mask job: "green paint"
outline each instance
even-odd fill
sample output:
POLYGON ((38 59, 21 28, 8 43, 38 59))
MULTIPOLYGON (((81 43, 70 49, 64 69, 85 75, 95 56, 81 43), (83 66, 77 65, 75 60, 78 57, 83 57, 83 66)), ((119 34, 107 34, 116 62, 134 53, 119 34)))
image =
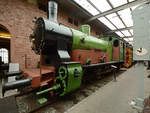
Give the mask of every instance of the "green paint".
POLYGON ((67 79, 62 80, 66 83, 66 85, 64 89, 64 92, 60 94, 60 96, 64 96, 66 94, 75 90, 81 86, 82 76, 82 71, 81 64, 79 63, 71 63, 66 65, 67 71, 68 72, 67 75, 67 79), (75 73, 75 71, 76 69, 78 73, 75 73))
POLYGON ((84 33, 88 35, 90 35, 90 26, 88 25, 84 25, 80 26, 79 30, 84 33))
POLYGON ((92 59, 87 58, 86 60, 86 64, 90 64, 91 60, 92 59))
POLYGON ((58 71, 60 77, 61 76, 60 78, 63 80, 64 79, 67 77, 67 72, 68 74, 67 69, 67 68, 63 66, 61 66, 58 71))
POLYGON ((36 93, 36 95, 40 95, 51 91, 56 90, 60 88, 60 84, 56 84, 56 85, 50 88, 44 90, 36 93))
POLYGON ((109 43, 106 41, 99 39, 95 37, 89 36, 88 35, 77 30, 71 29, 73 33, 73 40, 72 49, 82 49, 86 50, 95 49, 105 51, 107 51, 107 47, 109 46, 109 43))
POLYGON ((39 95, 50 92, 51 91, 57 90, 59 93, 59 96, 64 96, 66 94, 75 90, 81 86, 82 78, 82 70, 81 65, 82 64, 73 62, 65 64, 59 68, 58 74, 59 74, 56 78, 56 84, 52 87, 36 93, 36 95, 39 95), (59 90, 60 90, 62 91, 59 92, 59 90))
POLYGON ((113 48, 111 43, 110 42, 107 48, 107 51, 109 54, 110 61, 114 60, 113 59, 113 50, 112 52, 113 48))
POLYGON ((38 103, 41 104, 43 104, 47 102, 47 99, 45 98, 40 98, 39 100, 38 98, 38 103))
POLYGON ((106 52, 110 53, 109 54, 110 60, 111 61, 113 60, 112 49, 112 42, 107 40, 109 40, 109 38, 106 38, 104 41, 104 38, 99 39, 95 37, 89 36, 88 35, 77 30, 71 29, 73 33, 73 40, 72 49, 82 49, 86 50, 95 49, 100 50, 106 52))
POLYGON ((107 41, 108 41, 109 44, 107 48, 107 52, 109 53, 110 61, 113 61, 113 40, 112 42, 113 37, 112 36, 110 41, 110 37, 101 37, 100 39, 107 41))
POLYGON ((37 0, 27 0, 28 2, 29 3, 35 5, 37 5, 37 0))
POLYGON ((110 39, 110 37, 100 37, 100 39, 107 41, 112 42, 110 39))
POLYGON ((124 49, 123 46, 123 41, 120 41, 120 49, 119 53, 120 57, 120 61, 121 61, 125 60, 123 59, 124 57, 123 53, 124 49))

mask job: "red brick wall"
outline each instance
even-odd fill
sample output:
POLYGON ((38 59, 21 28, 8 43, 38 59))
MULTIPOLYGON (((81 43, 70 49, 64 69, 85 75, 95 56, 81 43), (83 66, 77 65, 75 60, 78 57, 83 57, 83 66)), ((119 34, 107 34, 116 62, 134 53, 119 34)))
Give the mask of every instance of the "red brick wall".
MULTIPOLYGON (((61 10, 59 7, 58 12, 58 22, 63 23, 63 24, 71 27, 75 29, 79 29, 79 27, 83 24, 85 24, 81 22, 80 19, 76 18, 71 14, 68 14, 68 11, 64 9, 61 8, 61 10), (73 19, 78 20, 78 26, 74 25, 75 24, 70 24, 68 21, 68 17, 73 18, 71 19, 75 20, 73 19)), ((97 26, 92 25, 91 28, 91 35, 97 37, 99 37, 99 35, 96 35, 96 32, 100 31, 95 27, 97 26)))
POLYGON ((0 0, 0 24, 4 26, 8 29, 11 34, 11 62, 18 62, 23 70, 24 67, 25 69, 25 57, 26 55, 27 63, 29 68, 34 67, 37 65, 37 62, 39 58, 39 56, 34 53, 31 49, 31 44, 28 37, 29 37, 30 33, 32 33, 33 24, 32 21, 35 16, 45 16, 45 13, 37 8, 37 7, 31 4, 27 3, 27 1, 25 0, 0 0))
MULTIPOLYGON (((40 17, 38 16, 47 17, 45 12, 41 10, 39 10, 37 6, 33 5, 28 3, 27 0, 0 0, 0 24, 4 26, 8 29, 11 34, 11 52, 11 62, 18 62, 20 65, 22 70, 23 69, 27 66, 27 68, 35 68, 37 65, 37 61, 39 60, 39 56, 34 53, 31 49, 31 44, 28 37, 32 32, 33 25, 32 21, 34 17, 40 17), (26 66, 24 65, 27 64, 26 66)), ((64 11, 59 9, 58 14, 58 20, 59 22, 72 27, 76 29, 79 28, 76 26, 68 23, 68 18, 69 14, 64 11)), ((94 30, 92 30, 92 35, 96 36, 94 30)), ((79 27, 81 24, 79 20, 79 22, 79 27)))

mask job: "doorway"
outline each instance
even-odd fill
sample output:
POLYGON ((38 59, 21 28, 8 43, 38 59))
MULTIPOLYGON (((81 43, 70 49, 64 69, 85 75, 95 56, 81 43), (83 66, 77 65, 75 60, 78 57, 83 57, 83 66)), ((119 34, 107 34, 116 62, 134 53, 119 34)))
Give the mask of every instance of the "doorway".
POLYGON ((11 37, 10 33, 6 27, 2 25, 0 25, 0 62, 3 64, 8 64, 10 61, 10 43, 11 37))

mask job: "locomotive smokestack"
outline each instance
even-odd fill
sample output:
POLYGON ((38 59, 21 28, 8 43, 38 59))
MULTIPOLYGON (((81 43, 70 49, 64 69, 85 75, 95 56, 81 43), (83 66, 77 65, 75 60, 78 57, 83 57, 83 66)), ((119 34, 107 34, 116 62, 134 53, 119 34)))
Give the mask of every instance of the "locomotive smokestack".
POLYGON ((56 2, 54 1, 49 1, 48 4, 48 19, 52 21, 57 22, 57 10, 58 6, 56 2))

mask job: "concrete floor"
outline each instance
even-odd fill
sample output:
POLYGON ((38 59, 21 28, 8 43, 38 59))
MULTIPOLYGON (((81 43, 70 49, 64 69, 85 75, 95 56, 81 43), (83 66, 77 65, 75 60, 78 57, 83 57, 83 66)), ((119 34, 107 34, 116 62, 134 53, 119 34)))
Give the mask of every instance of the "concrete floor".
MULTIPOLYGON (((77 104, 67 111, 65 112, 68 113, 137 113, 137 111, 130 106, 129 103, 134 99, 137 97, 137 89, 138 89, 137 85, 137 81, 136 66, 133 66, 117 78, 117 82, 113 82, 113 81, 109 83, 85 99, 77 104)), ((145 67, 144 80, 144 94, 146 98, 150 93, 150 89, 149 84, 150 84, 150 80, 147 76, 150 71, 147 71, 145 67)))

